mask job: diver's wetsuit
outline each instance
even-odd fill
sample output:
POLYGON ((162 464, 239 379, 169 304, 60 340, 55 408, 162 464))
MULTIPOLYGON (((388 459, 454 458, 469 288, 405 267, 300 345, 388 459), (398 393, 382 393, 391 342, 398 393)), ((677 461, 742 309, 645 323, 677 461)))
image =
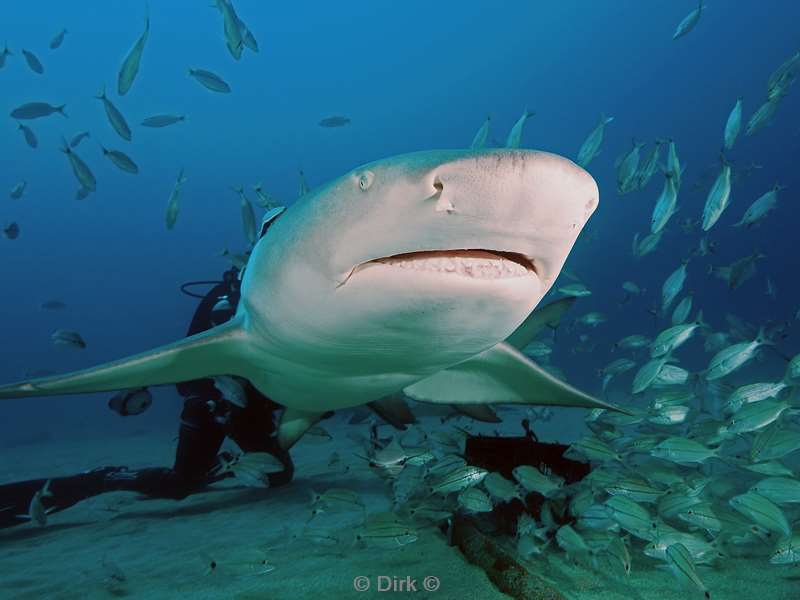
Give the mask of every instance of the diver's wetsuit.
MULTIPOLYGON (((130 470, 125 467, 107 467, 72 476, 51 478, 49 489, 53 496, 42 498, 43 505, 50 511, 62 510, 92 496, 111 491, 136 491, 152 497, 180 499, 201 490, 207 485, 224 477, 208 474, 218 463, 218 451, 227 435, 245 452, 267 452, 279 458, 284 465, 284 471, 268 475, 269 488, 285 484, 293 478, 293 465, 288 453, 280 448, 274 435, 273 412, 279 407, 248 383, 244 384, 247 401, 245 409, 223 400, 212 379, 200 379, 177 384, 178 392, 185 397, 174 466, 130 470)), ((197 308, 187 334, 191 335, 206 330, 231 318, 239 301, 239 283, 236 270, 232 269, 224 273, 224 281, 209 291, 197 308)), ((21 515, 26 515, 33 495, 45 486, 46 478, 29 481, 0 485, 0 529, 27 522, 21 515)))

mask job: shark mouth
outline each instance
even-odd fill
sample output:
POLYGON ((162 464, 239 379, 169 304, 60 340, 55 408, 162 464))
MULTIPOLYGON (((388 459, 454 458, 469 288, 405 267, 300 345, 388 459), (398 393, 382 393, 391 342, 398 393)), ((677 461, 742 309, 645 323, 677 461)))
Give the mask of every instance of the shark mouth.
POLYGON ((384 265, 406 270, 420 272, 435 272, 453 276, 459 276, 476 279, 503 279, 539 275, 533 261, 521 254, 510 252, 480 249, 460 249, 458 250, 438 250, 403 253, 371 260, 356 266, 338 286, 345 284, 353 274, 375 265, 384 265))

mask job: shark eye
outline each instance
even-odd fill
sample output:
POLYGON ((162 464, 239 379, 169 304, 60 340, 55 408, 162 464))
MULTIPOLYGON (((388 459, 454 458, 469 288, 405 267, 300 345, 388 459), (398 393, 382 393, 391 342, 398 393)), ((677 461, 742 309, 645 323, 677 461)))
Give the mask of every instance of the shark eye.
POLYGON ((359 178, 359 186, 362 191, 366 191, 371 185, 374 179, 374 174, 370 171, 365 171, 359 178))

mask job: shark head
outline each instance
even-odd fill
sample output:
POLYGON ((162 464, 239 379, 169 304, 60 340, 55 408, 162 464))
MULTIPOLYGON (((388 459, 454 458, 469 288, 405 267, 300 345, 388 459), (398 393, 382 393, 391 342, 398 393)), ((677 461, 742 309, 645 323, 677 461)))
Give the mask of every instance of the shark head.
POLYGON ((598 202, 598 187, 590 175, 567 159, 547 153, 521 150, 418 152, 366 164, 303 197, 273 224, 254 250, 243 280, 242 305, 253 331, 274 343, 284 360, 306 363, 311 348, 314 367, 367 376, 434 372, 474 355, 502 341, 516 329, 552 286, 576 239, 598 202))

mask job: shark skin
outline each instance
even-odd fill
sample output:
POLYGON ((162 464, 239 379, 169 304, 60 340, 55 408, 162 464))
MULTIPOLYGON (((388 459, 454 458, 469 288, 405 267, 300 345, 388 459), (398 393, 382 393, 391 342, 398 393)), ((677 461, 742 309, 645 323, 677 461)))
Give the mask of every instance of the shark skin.
POLYGON ((84 370, 0 386, 0 399, 95 392, 172 383, 220 374, 246 377, 264 394, 285 407, 277 436, 287 449, 327 411, 367 404, 401 392, 425 402, 464 404, 523 403, 620 409, 583 393, 548 375, 513 346, 504 343, 528 318, 555 281, 577 237, 599 203, 599 190, 591 175, 566 158, 541 151, 498 149, 426 151, 391 157, 362 166, 301 197, 274 220, 255 246, 243 275, 240 304, 233 319, 210 330, 140 354, 84 370), (473 389, 461 399, 457 392, 463 384, 473 389))

